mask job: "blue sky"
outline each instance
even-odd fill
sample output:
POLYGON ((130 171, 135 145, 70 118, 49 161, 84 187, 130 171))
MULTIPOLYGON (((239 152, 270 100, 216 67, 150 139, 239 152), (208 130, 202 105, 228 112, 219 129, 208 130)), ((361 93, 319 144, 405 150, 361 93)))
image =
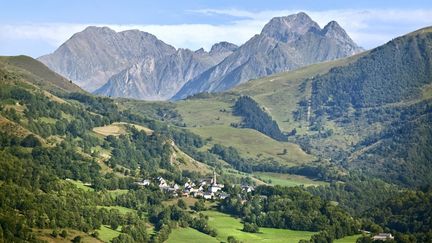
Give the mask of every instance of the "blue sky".
POLYGON ((74 33, 80 31, 89 25, 107 26, 117 31, 129 29, 138 29, 149 32, 166 42, 177 47, 196 49, 203 47, 208 50, 213 43, 224 40, 238 44, 242 44, 255 34, 259 33, 264 24, 276 16, 284 16, 301 11, 308 13, 321 26, 332 20, 336 20, 358 44, 368 49, 378 46, 395 37, 419 28, 432 25, 432 1, 316 1, 309 0, 297 1, 236 1, 232 0, 184 1, 134 1, 84 0, 67 1, 41 0, 37 1, 23 0, 6 1, 1 4, 2 12, 0 16, 0 55, 16 55, 23 54, 35 57, 52 52, 74 33))

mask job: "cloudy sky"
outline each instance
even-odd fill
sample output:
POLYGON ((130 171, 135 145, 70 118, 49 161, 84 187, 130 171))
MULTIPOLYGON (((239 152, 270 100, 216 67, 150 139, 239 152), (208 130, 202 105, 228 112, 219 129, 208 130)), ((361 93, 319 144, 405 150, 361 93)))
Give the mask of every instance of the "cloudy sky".
POLYGON ((153 34, 163 41, 176 47, 188 48, 194 50, 203 47, 208 50, 212 44, 224 40, 240 45, 259 32, 272 17, 289 15, 301 11, 305 12, 322 27, 331 20, 336 20, 360 46, 369 49, 385 43, 393 38, 426 26, 432 26, 432 1, 399 0, 387 1, 362 1, 330 0, 326 1, 310 0, 296 1, 280 0, 237 0, 176 0, 156 0, 152 1, 126 0, 121 1, 101 0, 79 0, 69 1, 47 0, 14 0, 1 3, 2 14, 0 16, 0 55, 16 55, 23 54, 35 57, 52 52, 75 33, 90 25, 107 26, 117 31, 129 29, 139 29, 153 34))

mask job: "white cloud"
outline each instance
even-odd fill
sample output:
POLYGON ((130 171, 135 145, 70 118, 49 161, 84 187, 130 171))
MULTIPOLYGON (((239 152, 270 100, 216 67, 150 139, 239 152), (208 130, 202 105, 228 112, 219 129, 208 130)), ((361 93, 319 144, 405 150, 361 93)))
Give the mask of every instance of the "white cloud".
POLYGON ((208 50, 215 42, 226 40, 238 44, 242 44, 254 35, 260 32, 262 28, 273 16, 284 16, 302 11, 310 15, 321 27, 332 20, 336 20, 360 46, 371 48, 384 43, 393 38, 408 32, 425 26, 432 25, 432 9, 420 10, 380 9, 356 10, 351 9, 320 11, 296 10, 274 10, 254 12, 235 9, 202 9, 191 11, 197 13, 207 15, 224 15, 234 18, 231 22, 218 25, 212 24, 187 24, 165 25, 123 25, 101 24, 48 23, 42 24, 0 24, 0 42, 18 40, 28 40, 30 44, 32 40, 43 41, 51 45, 53 50, 68 39, 73 34, 82 30, 88 25, 107 26, 117 31, 132 29, 137 29, 151 33, 167 43, 179 47, 194 49, 202 47, 208 50))
POLYGON ((17 25, 5 24, 0 24, 0 40, 8 40, 43 40, 54 46, 58 46, 68 39, 72 34, 80 31, 84 29, 87 25, 79 24, 57 23, 47 23, 45 24, 21 24, 17 25))

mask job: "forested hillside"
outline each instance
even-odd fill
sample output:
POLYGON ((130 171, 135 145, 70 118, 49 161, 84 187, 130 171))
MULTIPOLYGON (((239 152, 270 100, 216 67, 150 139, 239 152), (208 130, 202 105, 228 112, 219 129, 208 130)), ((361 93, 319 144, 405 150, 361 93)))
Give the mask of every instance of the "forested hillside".
POLYGON ((233 110, 233 114, 239 116, 243 117, 243 120, 239 127, 251 128, 261 132, 276 140, 282 141, 286 141, 287 139, 286 135, 282 134, 277 124, 266 112, 262 110, 258 103, 251 98, 247 96, 242 96, 235 102, 233 110))
POLYGON ((354 63, 345 67, 338 67, 331 70, 327 74, 316 77, 313 81, 312 100, 313 109, 317 111, 324 108, 329 114, 342 111, 346 111, 350 107, 358 108, 373 107, 390 103, 394 103, 421 97, 424 85, 431 83, 432 57, 432 49, 430 44, 432 41, 432 29, 426 28, 393 40, 382 46, 374 49, 367 55, 361 58, 354 63))
MULTIPOLYGON (((43 240, 70 240, 74 242, 106 240, 108 230, 113 242, 164 242, 177 227, 190 228, 214 238, 218 231, 208 226, 208 218, 195 212, 206 209, 206 204, 197 199, 192 212, 180 199, 178 205, 164 204, 174 196, 156 186, 143 187, 136 183, 144 178, 154 178, 162 176, 175 183, 183 184, 191 179, 196 180, 206 176, 204 171, 189 171, 194 164, 189 164, 187 169, 176 166, 187 162, 180 156, 182 150, 195 159, 213 166, 221 175, 218 181, 230 188, 241 181, 251 183, 252 179, 227 173, 222 170, 244 169, 235 164, 241 162, 243 166, 249 166, 247 161, 233 148, 223 156, 216 149, 202 150, 208 141, 181 128, 150 119, 126 110, 119 110, 114 100, 92 96, 83 92, 73 92, 59 88, 55 82, 36 82, 28 76, 5 68, 0 90, 0 165, 2 169, 0 175, 0 239, 5 242, 39 242, 43 240), (126 126, 120 134, 104 136, 93 131, 95 127, 106 128, 120 122, 126 126), (47 83, 55 90, 56 96, 43 89, 47 83), (147 130, 138 129, 141 125, 147 130)), ((281 228, 301 229, 296 227, 285 226, 281 228)))

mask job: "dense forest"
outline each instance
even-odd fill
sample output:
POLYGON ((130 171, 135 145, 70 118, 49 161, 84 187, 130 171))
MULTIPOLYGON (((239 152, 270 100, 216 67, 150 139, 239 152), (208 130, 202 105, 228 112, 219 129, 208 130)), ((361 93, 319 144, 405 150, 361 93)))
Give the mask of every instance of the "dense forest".
POLYGON ((311 242, 320 242, 321 239, 328 241, 357 233, 361 223, 355 220, 350 215, 339 208, 305 191, 301 188, 296 188, 259 186, 253 194, 238 194, 227 199, 220 205, 221 210, 242 217, 245 222, 261 227, 284 228, 299 230, 316 231, 321 231, 326 233, 314 236, 311 242))
POLYGON ((272 120, 271 116, 263 110, 261 108, 257 102, 248 96, 240 96, 234 105, 233 110, 233 114, 239 116, 243 118, 242 122, 241 127, 254 129, 276 140, 281 141, 286 141, 287 137, 282 133, 277 124, 276 121, 272 120))
POLYGON ((327 73, 313 79, 312 88, 312 106, 315 112, 322 109, 331 114, 345 111, 350 107, 358 108, 373 107, 380 105, 416 98, 421 96, 421 88, 425 85, 431 82, 430 76, 432 68, 431 56, 432 50, 430 44, 432 40, 432 33, 419 31, 393 40, 385 45, 374 49, 367 55, 361 58, 356 62, 346 66, 334 68, 327 73))

